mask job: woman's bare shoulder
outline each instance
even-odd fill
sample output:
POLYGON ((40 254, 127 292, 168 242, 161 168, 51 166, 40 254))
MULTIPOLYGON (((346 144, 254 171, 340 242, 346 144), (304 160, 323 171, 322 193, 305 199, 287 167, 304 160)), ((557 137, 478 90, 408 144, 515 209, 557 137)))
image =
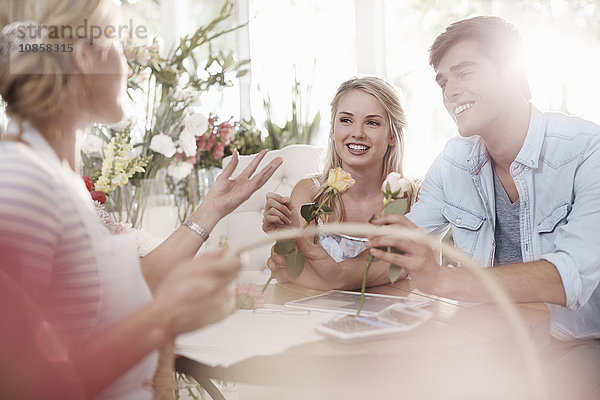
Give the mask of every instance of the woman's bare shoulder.
POLYGON ((296 184, 292 192, 292 197, 299 198, 303 199, 303 201, 307 202, 312 200, 318 189, 312 177, 310 177, 301 180, 296 184))

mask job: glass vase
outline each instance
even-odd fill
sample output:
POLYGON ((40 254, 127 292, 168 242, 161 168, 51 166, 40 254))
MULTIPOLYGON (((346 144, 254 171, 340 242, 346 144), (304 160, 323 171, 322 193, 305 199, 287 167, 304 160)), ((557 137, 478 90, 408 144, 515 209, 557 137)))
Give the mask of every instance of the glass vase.
POLYGON ((152 187, 156 183, 154 179, 130 179, 127 183, 117 188, 109 194, 106 208, 109 212, 115 221, 129 224, 136 229, 140 229, 145 210, 147 206, 152 187))
POLYGON ((216 178, 222 171, 222 169, 217 167, 212 166, 210 167, 204 168, 197 170, 197 192, 200 199, 202 199, 205 197, 216 178))

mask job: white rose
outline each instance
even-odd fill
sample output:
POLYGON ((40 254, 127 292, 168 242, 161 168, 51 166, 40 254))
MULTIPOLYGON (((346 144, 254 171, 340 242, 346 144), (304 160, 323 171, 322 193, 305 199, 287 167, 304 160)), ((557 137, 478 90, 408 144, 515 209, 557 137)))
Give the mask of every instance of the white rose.
POLYGON ((169 165, 167 169, 167 174, 172 177, 175 182, 178 182, 186 177, 191 173, 193 169, 193 165, 191 163, 183 162, 174 162, 169 165))
POLYGON ((176 150, 175 146, 173 142, 172 138, 167 135, 163 134, 159 134, 152 137, 150 145, 150 149, 167 157, 171 157, 175 154, 176 150))
POLYGON ((412 185, 408 179, 404 178, 397 172, 393 172, 388 175, 386 179, 382 185, 382 192, 396 198, 401 198, 405 196, 411 189, 412 185))
POLYGON ((179 139, 178 144, 184 154, 188 157, 195 156, 197 151, 197 145, 196 138, 193 132, 185 128, 181 133, 179 139))
POLYGON ((184 121, 185 129, 193 132, 196 136, 200 136, 206 132, 208 128, 208 118, 202 114, 198 113, 195 113, 188 116, 184 121))
POLYGON ((82 143, 81 148, 82 152, 87 155, 94 154, 102 154, 103 149, 105 142, 101 138, 97 136, 92 134, 87 134, 82 143))

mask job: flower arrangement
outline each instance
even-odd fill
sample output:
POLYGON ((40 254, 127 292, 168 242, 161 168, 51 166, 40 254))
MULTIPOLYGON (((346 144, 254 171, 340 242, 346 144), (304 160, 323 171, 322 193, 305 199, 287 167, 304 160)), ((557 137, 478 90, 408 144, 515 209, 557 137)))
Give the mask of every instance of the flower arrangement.
MULTIPOLYGON (((384 196, 383 202, 385 207, 382 211, 382 215, 398 214, 403 215, 409 211, 411 202, 412 184, 408 179, 404 178, 397 172, 392 172, 386 178, 382 185, 381 189, 384 196)), ((366 282, 369 269, 372 264, 377 259, 369 253, 361 287, 361 295, 359 305, 357 312, 357 316, 359 316, 363 305, 366 287, 366 282)), ((394 265, 390 265, 389 276, 390 281, 393 283, 398 279, 402 272, 402 268, 394 265)), ((378 216, 372 215, 371 220, 378 216)))
POLYGON ((218 25, 233 15, 234 5, 231 0, 227 0, 216 18, 206 25, 198 28, 193 34, 182 37, 178 45, 165 58, 161 57, 158 43, 155 39, 151 45, 136 44, 129 40, 122 43, 129 67, 128 92, 133 107, 141 117, 132 117, 124 123, 111 126, 96 125, 82 147, 83 174, 99 178, 99 184, 116 192, 128 181, 133 188, 125 189, 132 193, 130 201, 135 204, 134 209, 120 212, 118 208, 124 206, 126 194, 121 195, 121 202, 116 201, 117 195, 109 194, 107 207, 117 219, 129 221, 134 226, 139 226, 149 191, 147 182, 157 176, 158 171, 165 169, 173 184, 167 185, 176 199, 180 195, 176 183, 183 181, 194 170, 208 164, 220 165, 219 161, 230 151, 227 147, 232 140, 231 120, 217 125, 215 115, 207 118, 198 111, 197 106, 202 94, 213 88, 217 89, 233 85, 232 80, 247 73, 248 59, 236 63, 231 53, 212 52, 211 41, 240 27, 217 31, 218 25), (120 157, 113 157, 107 145, 114 137, 118 137, 120 157), (205 64, 199 61, 200 49, 207 46, 209 54, 205 64), (202 138, 216 126, 217 141, 207 136, 202 143, 202 138), (126 162, 134 166, 133 174, 125 173, 126 162), (109 157, 114 159, 106 165, 108 171, 104 171, 104 163, 109 157), (127 151, 129 159, 125 162, 124 155, 127 151), (206 150, 210 143, 211 152, 206 150))
MULTIPOLYGON (((325 197, 320 204, 314 203, 305 204, 300 208, 301 215, 305 220, 304 228, 308 227, 309 224, 319 216, 325 214, 331 214, 333 210, 329 207, 325 205, 332 197, 340 195, 350 188, 355 182, 351 175, 339 167, 329 170, 327 184, 327 188, 324 193, 325 197)), ((305 256, 297 247, 295 238, 287 240, 277 241, 274 247, 274 251, 278 254, 286 256, 286 264, 288 275, 293 281, 302 273, 304 266, 305 256)), ((273 271, 262 290, 264 292, 274 277, 273 271)))
POLYGON ((96 186, 91 177, 87 176, 82 177, 87 189, 90 193, 97 214, 101 221, 112 234, 117 235, 131 232, 132 230, 131 225, 115 221, 105 209, 104 205, 106 201, 106 196, 104 192, 96 190, 96 186))

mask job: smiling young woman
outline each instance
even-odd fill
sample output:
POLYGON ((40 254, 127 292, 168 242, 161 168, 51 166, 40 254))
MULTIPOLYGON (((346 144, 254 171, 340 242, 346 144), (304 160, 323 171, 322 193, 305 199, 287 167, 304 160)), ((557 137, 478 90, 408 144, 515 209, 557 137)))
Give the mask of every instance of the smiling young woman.
MULTIPOLYGON (((352 175, 355 182, 349 189, 339 196, 333 196, 324 203, 333 209, 333 213, 315 222, 368 222, 372 215, 381 213, 383 206, 383 196, 381 192, 381 184, 390 172, 397 172, 403 175, 403 130, 407 121, 396 89, 389 82, 377 77, 362 77, 349 80, 340 85, 331 103, 331 132, 326 164, 321 175, 300 181, 295 187, 289 199, 273 193, 267 195, 263 225, 266 233, 282 227, 300 226, 301 220, 299 211, 302 204, 313 202, 320 204, 327 199, 327 180, 330 169, 340 167, 352 175)), ((317 244, 298 239, 298 247, 305 255, 304 270, 295 282, 305 286, 320 289, 343 288, 347 289, 360 287, 366 258, 364 243, 361 239, 335 235, 321 235, 317 244)), ((369 284, 388 283, 388 263, 375 263, 369 274, 369 284)), ((278 280, 289 280, 285 268, 285 258, 273 252, 268 262, 269 269, 276 270, 278 280)), ((408 196, 413 199, 414 191, 408 196)))

